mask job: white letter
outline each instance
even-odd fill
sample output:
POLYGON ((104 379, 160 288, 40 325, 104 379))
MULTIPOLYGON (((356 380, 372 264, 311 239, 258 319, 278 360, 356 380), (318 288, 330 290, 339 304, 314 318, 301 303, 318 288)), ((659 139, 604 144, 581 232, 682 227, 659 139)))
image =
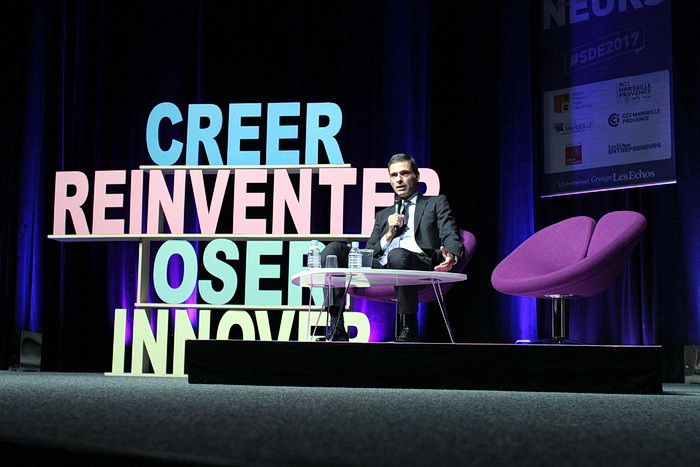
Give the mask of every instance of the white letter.
POLYGON ((593 2, 592 7, 593 12, 595 16, 601 17, 605 16, 611 13, 613 9, 615 4, 614 0, 598 0, 593 2), (605 7, 601 6, 602 3, 605 3, 605 7))
POLYGON ((125 309, 115 309, 113 332, 113 343, 112 366, 112 373, 121 375, 124 374, 125 356, 126 325, 127 319, 125 309))
POLYGON ((144 309, 135 309, 134 314, 132 341, 132 373, 137 374, 143 374, 146 369, 146 363, 143 357, 143 351, 145 346, 147 354, 152 365, 155 374, 160 375, 165 375, 167 368, 167 350, 168 344, 169 310, 165 309, 161 309, 157 311, 157 339, 152 333, 150 321, 144 309))
POLYGON ((173 347, 173 375, 180 376, 185 374, 184 370, 185 362, 185 341, 197 339, 209 339, 210 321, 210 310, 201 310, 198 315, 198 338, 195 334, 194 329, 187 310, 180 309, 175 312, 174 338, 173 347))
POLYGON ((570 0, 569 7, 570 17, 569 19, 570 23, 575 23, 585 21, 589 19, 589 14, 586 12, 579 13, 579 11, 586 8, 586 0, 570 0))
POLYGON ((228 340, 229 338, 231 328, 236 325, 240 326, 243 336, 243 340, 255 340, 255 327, 252 319, 247 312, 238 310, 229 310, 224 314, 219 322, 216 337, 217 340, 228 340))
POLYGON ((564 7, 566 3, 559 0, 555 0, 557 5, 552 4, 552 0, 543 0, 543 27, 546 31, 551 28, 551 19, 554 19, 558 26, 562 26, 566 24, 566 15, 565 17, 566 10, 564 7))

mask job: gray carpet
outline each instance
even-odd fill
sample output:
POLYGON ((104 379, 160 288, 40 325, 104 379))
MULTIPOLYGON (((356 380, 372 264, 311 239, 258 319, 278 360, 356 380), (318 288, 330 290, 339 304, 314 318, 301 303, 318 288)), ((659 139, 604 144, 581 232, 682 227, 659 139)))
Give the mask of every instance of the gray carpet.
POLYGON ((268 387, 219 385, 190 385, 184 378, 112 377, 99 374, 0 372, 0 464, 50 465, 82 463, 117 464, 322 465, 623 465, 684 466, 699 465, 700 385, 666 384, 662 395, 619 395, 439 390, 268 387))

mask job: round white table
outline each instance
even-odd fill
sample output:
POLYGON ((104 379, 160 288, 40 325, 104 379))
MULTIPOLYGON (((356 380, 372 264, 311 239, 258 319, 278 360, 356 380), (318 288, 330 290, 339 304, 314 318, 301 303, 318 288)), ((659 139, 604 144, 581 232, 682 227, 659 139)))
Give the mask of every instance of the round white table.
MULTIPOLYGON (((435 271, 426 271, 387 269, 314 268, 302 271, 292 276, 292 284, 304 287, 322 287, 326 288, 326 294, 330 294, 330 288, 344 287, 346 296, 349 287, 403 286, 432 284, 452 344, 455 343, 447 315, 440 284, 445 283, 463 281, 467 279, 467 274, 435 271)), ((311 302, 309 302, 309 312, 311 306, 311 302)))

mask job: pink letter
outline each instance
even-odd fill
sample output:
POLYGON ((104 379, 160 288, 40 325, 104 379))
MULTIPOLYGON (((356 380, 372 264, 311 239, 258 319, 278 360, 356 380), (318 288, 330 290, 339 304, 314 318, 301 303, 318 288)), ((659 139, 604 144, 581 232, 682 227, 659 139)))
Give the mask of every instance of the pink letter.
POLYGON ((330 234, 342 234, 344 227, 343 221, 344 219, 344 188, 347 184, 352 186, 356 185, 357 175, 357 168, 319 168, 319 185, 331 185, 330 214, 330 234))
POLYGON ((149 172, 149 185, 147 231, 148 234, 153 234, 160 233, 161 215, 160 207, 164 216, 163 220, 167 220, 170 228, 170 232, 174 234, 184 234, 184 214, 185 186, 186 174, 184 170, 175 170, 173 176, 174 185, 172 199, 161 170, 153 170, 149 172))
POLYGON ((123 207, 124 193, 107 193, 107 185, 124 185, 126 178, 126 170, 114 170, 110 171, 95 171, 92 228, 94 235, 105 234, 124 234, 124 219, 107 219, 106 214, 107 208, 114 208, 123 207))
POLYGON ((87 177, 84 173, 75 171, 70 171, 66 172, 57 172, 56 175, 54 205, 54 214, 53 235, 66 235, 66 212, 70 212, 77 235, 89 235, 89 230, 84 212, 81 207, 86 200, 89 192, 89 183, 87 177), (71 185, 76 188, 76 193, 72 196, 68 196, 68 186, 71 185))
POLYGON ((191 170, 189 173, 193 190, 194 197, 197 214, 200 225, 200 233, 212 234, 216 233, 216 229, 221 211, 230 170, 217 170, 217 174, 210 206, 207 205, 207 196, 204 185, 203 175, 201 170, 191 170))
POLYGON ((297 233, 310 233, 311 193, 312 172, 311 169, 300 169, 299 174, 299 195, 298 200, 290 179, 288 171, 283 169, 276 169, 274 172, 272 234, 285 234, 285 228, 284 222, 285 218, 285 205, 289 208, 290 214, 294 223, 297 233))
POLYGON ((246 209, 249 207, 260 207, 264 206, 265 200, 265 193, 247 193, 247 185, 250 183, 267 183, 267 169, 237 169, 234 175, 234 190, 233 223, 232 233, 237 234, 266 234, 266 219, 246 219, 246 209))
POLYGON ((428 196, 434 196, 440 194, 440 182, 438 174, 432 169, 428 168, 419 168, 420 176, 420 184, 425 185, 425 190, 421 190, 421 188, 419 185, 419 191, 424 194, 428 196))
POLYGON ((132 170, 131 173, 130 208, 129 221, 129 234, 140 234, 142 230, 143 190, 143 170, 132 170))
MULTIPOLYGON (((393 204, 394 196, 393 190, 389 192, 376 192, 376 184, 383 183, 390 184, 389 175, 387 169, 370 168, 363 171, 363 187, 362 228, 361 233, 365 235, 370 235, 373 227, 377 207, 385 207, 393 204)), ((424 168, 420 168, 420 183, 425 185, 425 190, 422 190, 419 184, 419 192, 428 195, 438 195, 440 191, 440 182, 437 173, 432 169, 424 168)))
POLYGON ((370 235, 374 226, 376 211, 376 207, 385 207, 393 204, 394 195, 393 191, 389 192, 376 192, 376 186, 379 182, 389 184, 389 176, 387 168, 368 168, 363 170, 362 203, 362 212, 361 233, 364 235, 370 235))

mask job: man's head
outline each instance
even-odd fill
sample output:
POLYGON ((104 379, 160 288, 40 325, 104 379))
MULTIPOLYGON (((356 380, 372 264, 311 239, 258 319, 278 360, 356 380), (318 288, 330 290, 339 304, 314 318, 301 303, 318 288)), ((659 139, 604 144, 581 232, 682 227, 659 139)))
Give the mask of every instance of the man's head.
POLYGON ((388 166, 390 182, 396 194, 405 200, 409 199, 416 193, 420 176, 415 159, 411 155, 401 153, 391 157, 388 166))

